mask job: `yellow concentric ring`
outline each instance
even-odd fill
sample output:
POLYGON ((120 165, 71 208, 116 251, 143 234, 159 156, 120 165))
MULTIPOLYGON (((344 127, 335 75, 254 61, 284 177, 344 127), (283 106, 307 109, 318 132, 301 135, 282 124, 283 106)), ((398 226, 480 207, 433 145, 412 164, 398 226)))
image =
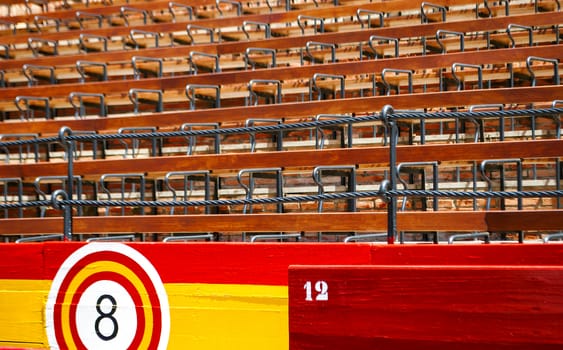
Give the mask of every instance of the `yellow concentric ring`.
POLYGON ((66 345, 72 346, 69 349, 76 349, 76 343, 72 336, 70 328, 70 318, 74 315, 70 315, 70 307, 73 296, 80 286, 88 277, 100 272, 112 272, 120 274, 129 280, 135 287, 141 297, 142 303, 142 309, 145 315, 145 326, 143 330, 143 337, 140 345, 140 349, 147 349, 152 335, 151 326, 153 322, 153 316, 151 304, 147 290, 139 277, 129 268, 123 264, 111 261, 97 261, 87 265, 78 272, 72 279, 65 294, 64 300, 61 309, 62 320, 61 325, 66 345))

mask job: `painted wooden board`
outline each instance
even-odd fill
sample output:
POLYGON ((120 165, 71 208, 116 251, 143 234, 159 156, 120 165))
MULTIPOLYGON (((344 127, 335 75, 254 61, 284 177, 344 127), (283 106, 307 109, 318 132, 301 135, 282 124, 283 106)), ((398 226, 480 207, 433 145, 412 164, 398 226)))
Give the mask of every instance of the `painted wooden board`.
POLYGON ((456 244, 454 245, 402 245, 398 246, 380 245, 373 245, 371 252, 371 265, 513 265, 552 265, 563 266, 563 244, 486 244, 478 245, 456 244))
POLYGON ((418 245, 412 246, 359 244, 269 243, 102 243, 51 242, 53 243, 0 244, 0 348, 73 348, 69 345, 93 344, 90 348, 120 348, 119 344, 131 344, 135 341, 149 348, 167 340, 168 349, 252 349, 285 350, 289 348, 288 291, 288 266, 293 265, 515 265, 562 265, 563 245, 555 244, 494 245, 418 245))
POLYGON ((289 326, 291 350, 322 349, 375 349, 379 350, 390 349, 559 349, 563 348, 563 266, 428 266, 412 265, 408 266, 290 266, 289 271, 289 326))
POLYGON ((32 243, 28 244, 0 244, 0 347, 71 349, 76 348, 103 349, 275 349, 284 350, 288 349, 287 294, 287 271, 290 263, 319 264, 327 262, 338 263, 369 264, 370 245, 345 246, 341 245, 298 244, 150 243, 127 244, 115 243, 32 243))

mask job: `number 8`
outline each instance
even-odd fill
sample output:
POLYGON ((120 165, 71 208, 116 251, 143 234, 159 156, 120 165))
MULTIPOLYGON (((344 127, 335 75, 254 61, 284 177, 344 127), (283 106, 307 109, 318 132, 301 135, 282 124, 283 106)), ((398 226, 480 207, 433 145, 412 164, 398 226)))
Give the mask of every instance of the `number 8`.
POLYGON ((100 316, 96 319, 95 324, 95 331, 99 338, 100 338, 104 341, 108 341, 113 339, 117 336, 118 330, 118 322, 113 315, 116 311, 117 307, 116 299, 112 296, 107 294, 104 294, 97 299, 96 306, 96 310, 100 316), (111 321, 113 326, 113 330, 111 334, 107 336, 101 333, 100 328, 100 322, 107 317, 111 321), (112 307, 110 312, 104 312, 101 308, 101 303, 107 298, 111 303, 112 307))

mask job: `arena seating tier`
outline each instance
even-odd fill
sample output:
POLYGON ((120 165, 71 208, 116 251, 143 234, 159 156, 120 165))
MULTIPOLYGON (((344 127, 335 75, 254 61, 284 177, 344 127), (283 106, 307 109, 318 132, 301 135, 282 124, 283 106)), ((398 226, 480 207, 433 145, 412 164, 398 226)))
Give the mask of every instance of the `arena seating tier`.
POLYGON ((162 1, 69 1, 28 0, 24 2, 0 1, 0 159, 0 233, 3 242, 48 240, 221 241, 359 241, 450 244, 463 240, 482 242, 551 242, 563 237, 561 109, 563 102, 560 67, 563 14, 558 0, 523 0, 492 2, 486 0, 384 1, 334 0, 238 1, 234 0, 162 1))

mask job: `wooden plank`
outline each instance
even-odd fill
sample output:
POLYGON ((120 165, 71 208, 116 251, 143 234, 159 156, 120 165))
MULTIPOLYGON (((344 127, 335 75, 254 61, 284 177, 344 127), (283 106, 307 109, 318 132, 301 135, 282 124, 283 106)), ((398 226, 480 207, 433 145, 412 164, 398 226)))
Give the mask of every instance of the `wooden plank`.
POLYGON ((498 212, 489 212, 486 217, 487 226, 489 231, 499 231, 522 230, 532 230, 536 229, 543 230, 551 230, 555 231, 563 229, 563 217, 556 212, 543 218, 537 217, 533 211, 522 212, 518 215, 514 215, 510 212, 496 211, 498 212), (541 229, 537 227, 541 225, 541 229), (536 220, 542 220, 540 222, 536 220))
MULTIPOLYGON (((389 165, 389 149, 385 147, 363 147, 347 149, 305 150, 293 151, 248 153, 238 153, 214 155, 200 155, 98 160, 84 160, 74 163, 74 174, 94 178, 107 173, 121 173, 140 172, 155 176, 164 174, 172 169, 195 170, 211 170, 217 172, 247 168, 289 167, 310 167, 330 165, 357 164, 372 164, 389 165)), ((397 146, 397 162, 429 161, 455 162, 492 159, 515 158, 550 158, 563 156, 563 140, 537 140, 455 144, 436 144, 397 146)), ((0 164, 0 172, 3 177, 14 177, 33 180, 36 176, 53 175, 66 175, 68 171, 67 164, 62 162, 43 162, 23 164, 0 164)))
POLYGON ((289 325, 291 350, 350 348, 358 350, 367 349, 520 349, 555 349, 563 346, 563 334, 559 322, 563 314, 562 289, 563 267, 559 266, 325 266, 289 266, 289 325))
MULTIPOLYGON (((104 233, 114 234, 125 233, 216 232, 232 233, 249 232, 316 232, 320 231, 341 232, 387 232, 387 212, 361 212, 353 213, 337 212, 332 213, 236 214, 192 215, 173 215, 74 217, 73 222, 74 234, 87 233, 99 234, 104 233)), ((505 211, 497 218, 498 212, 445 211, 441 212, 399 212, 397 220, 397 229, 401 231, 418 231, 422 232, 445 231, 469 232, 474 231, 489 231, 487 220, 496 219, 495 230, 504 231, 517 229, 510 221, 524 214, 530 222, 519 228, 535 230, 559 229, 563 227, 562 210, 538 210, 536 211, 505 211)), ((1 219, 0 235, 32 235, 58 233, 62 232, 62 218, 51 217, 47 218, 1 219)))
POLYGON ((563 245, 557 244, 461 244, 450 245, 372 245, 372 259, 370 264, 375 265, 482 265, 560 265, 563 254, 563 245))
POLYGON ((315 73, 326 74, 353 75, 380 72, 384 69, 406 69, 413 70, 443 67, 450 67, 454 63, 477 64, 492 64, 524 61, 530 56, 563 59, 563 47, 559 45, 548 45, 537 47, 529 47, 453 53, 442 55, 417 56, 355 62, 345 62, 330 64, 319 64, 311 66, 289 67, 281 67, 252 71, 238 71, 157 78, 150 78, 138 80, 122 80, 99 82, 58 84, 55 91, 48 85, 41 85, 29 87, 14 87, 3 89, 2 100, 11 100, 18 96, 47 96, 54 97, 61 96, 65 97, 72 92, 94 92, 105 91, 106 93, 127 91, 132 88, 154 89, 167 90, 184 89, 187 84, 209 84, 211 79, 215 85, 239 84, 246 83, 253 79, 265 79, 288 80, 305 78, 310 79, 315 73))
MULTIPOLYGON (((475 31, 505 29, 509 23, 528 23, 538 25, 550 25, 560 23, 562 14, 553 13, 545 13, 543 14, 510 17, 514 22, 506 21, 505 17, 464 22, 465 23, 451 22, 436 24, 428 24, 395 28, 384 28, 361 30, 344 33, 321 33, 313 35, 298 36, 289 38, 273 38, 265 40, 256 40, 231 43, 227 42, 202 45, 150 48, 142 50, 144 56, 153 57, 188 57, 191 51, 197 51, 220 55, 242 53, 249 47, 273 48, 279 50, 304 46, 309 41, 320 41, 338 44, 360 42, 366 41, 369 36, 373 34, 400 38, 409 37, 414 33, 427 36, 433 36, 438 29, 458 31, 465 31, 477 22, 479 26, 475 31)), ((118 51, 95 53, 82 54, 72 55, 61 55, 52 57, 42 56, 33 58, 33 63, 38 65, 55 66, 74 65, 77 60, 84 60, 102 62, 115 62, 130 61, 132 57, 140 53, 135 50, 118 51)), ((6 60, 2 63, 6 70, 19 69, 31 60, 25 59, 6 60)), ((123 36, 128 36, 130 32, 126 32, 123 36)), ((185 31, 185 27, 179 30, 185 31)))
MULTIPOLYGON (((163 291, 160 295, 167 299, 165 310, 170 312, 170 328, 166 330, 168 341, 167 349, 257 349, 288 350, 287 313, 287 272, 289 264, 363 264, 369 262, 369 246, 305 244, 301 245, 214 243, 177 244, 169 243, 152 244, 140 243, 91 245, 84 243, 48 243, 0 245, 0 284, 0 330, 1 348, 72 348, 76 344, 70 340, 55 341, 46 334, 46 310, 53 304, 49 297, 50 289, 64 293, 64 285, 59 290, 57 282, 61 275, 81 269, 88 277, 93 278, 101 271, 119 274, 114 267, 119 260, 129 273, 129 282, 146 271, 153 271, 155 277, 136 288, 151 288, 153 284, 163 291), (92 261, 98 265, 106 265, 96 270, 88 269, 92 261), (136 267, 144 261, 149 261, 141 271, 136 267), (79 261, 66 259, 78 256, 79 261), (259 335, 255 330, 259 323, 259 335), (221 256, 221 264, 216 260, 221 256)), ((119 332, 136 331, 139 323, 132 319, 117 319, 119 332)), ((138 312, 150 307, 147 303, 137 302, 134 306, 138 312)), ((107 342, 81 348, 108 348, 107 342)), ((93 332, 94 322, 87 321, 85 330, 93 332)), ((146 292, 147 299, 156 300, 153 292, 146 292)), ((102 292, 112 294, 118 299, 117 293, 104 288, 102 292)), ((75 295, 88 295, 80 290, 75 295)), ((131 289, 128 293, 137 293, 131 289)), ((159 311, 153 308, 153 314, 159 311)))
POLYGON ((62 126, 66 126, 74 130, 96 130, 100 131, 117 130, 122 127, 141 126, 177 127, 189 120, 194 123, 201 122, 242 122, 250 118, 278 118, 282 116, 286 118, 307 116, 311 117, 329 111, 336 114, 354 113, 358 114, 378 112, 386 105, 390 105, 398 110, 423 108, 465 106, 496 103, 505 104, 522 104, 542 102, 549 102, 560 98, 563 92, 563 86, 540 86, 535 87, 501 88, 497 89, 418 93, 414 94, 383 96, 316 101, 247 107, 236 107, 176 112, 151 113, 104 118, 90 118, 79 120, 57 120, 21 122, 20 121, 0 123, 0 133, 37 133, 41 135, 57 134, 62 126))
MULTIPOLYGON (((304 214, 275 214, 241 215, 236 214, 214 215, 168 216, 167 215, 147 216, 74 217, 74 233, 114 233, 135 232, 158 233, 181 232, 240 232, 245 231, 250 232, 259 230, 260 232, 301 231, 305 229, 313 231, 317 230, 328 231, 350 231, 352 227, 359 230, 374 228, 382 229, 386 224, 386 215, 367 214, 349 215, 351 213, 327 213, 323 214, 311 213, 304 214)), ((23 234, 28 235, 62 232, 62 218, 30 218, 28 219, 9 219, 1 220, 0 234, 9 235, 23 234)))
MULTIPOLYGON (((346 16, 355 16, 358 8, 375 11, 384 12, 411 10, 418 10, 419 6, 408 0, 399 0, 390 2, 382 1, 362 4, 361 6, 356 5, 336 6, 321 6, 317 8, 270 13, 265 14, 224 17, 209 19, 199 19, 175 23, 155 24, 148 24, 143 26, 117 27, 84 30, 82 33, 99 35, 108 37, 115 36, 124 36, 128 35, 131 29, 138 29, 156 32, 164 32, 183 31, 188 24, 195 24, 210 28, 238 27, 242 25, 244 21, 255 21, 265 23, 284 23, 296 21, 299 15, 303 15, 315 17, 334 18, 346 16)), ((69 40, 67 33, 43 33, 40 37, 51 40, 69 40)), ((25 43, 27 34, 22 34, 6 38, 6 44, 25 43)), ((432 3, 439 5, 448 6, 453 2, 450 0, 437 0, 432 3)), ((459 4, 473 4, 474 0, 458 0, 459 4)), ((150 3, 143 7, 136 4, 132 7, 143 9, 150 9, 150 3)))
MULTIPOLYGON (((88 6, 82 3, 78 3, 70 2, 71 9, 63 9, 42 13, 40 14, 47 17, 61 20, 68 19, 75 19, 77 10, 81 10, 84 12, 103 16, 120 15, 120 9, 126 3, 124 2, 118 5, 106 5, 99 3, 92 3, 88 6)), ((168 10, 169 1, 128 1, 126 6, 140 10, 151 11, 168 10)), ((0 17, 0 19, 12 22, 13 23, 32 23, 36 14, 22 14, 24 15, 0 17)), ((195 6, 215 4, 215 0, 190 0, 190 5, 195 6)), ((21 0, 0 0, 0 5, 3 1, 14 4, 21 3, 21 0)))
MULTIPOLYGON (((74 175, 94 177, 107 173, 140 172, 155 175, 166 173, 171 169, 198 170, 211 170, 217 172, 250 168, 280 167, 284 168, 350 164, 380 164, 384 166, 388 164, 388 147, 365 147, 349 149, 305 150, 277 152, 239 153, 213 155, 201 155, 99 160, 83 160, 74 164, 74 175)), ((397 162, 432 161, 451 162, 507 158, 543 158, 562 157, 561 153, 563 140, 546 140, 513 141, 492 143, 441 144, 398 146, 397 162)), ((50 163, 0 164, 0 170, 4 177, 18 177, 28 179, 33 179, 40 174, 45 175, 67 175, 67 163, 50 163)))

